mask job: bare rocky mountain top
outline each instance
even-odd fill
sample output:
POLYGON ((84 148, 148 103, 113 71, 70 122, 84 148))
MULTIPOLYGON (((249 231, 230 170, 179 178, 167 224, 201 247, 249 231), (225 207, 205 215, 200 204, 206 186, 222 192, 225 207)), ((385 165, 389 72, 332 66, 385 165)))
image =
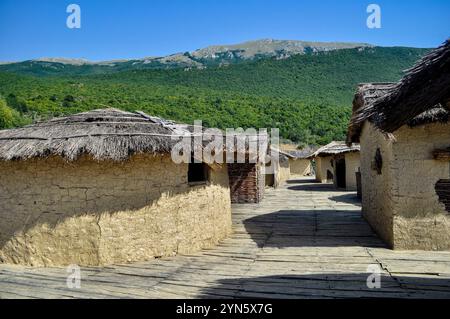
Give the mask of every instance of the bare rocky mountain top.
POLYGON ((346 49, 372 46, 364 43, 325 42, 314 42, 290 40, 261 39, 263 40, 250 41, 238 44, 228 45, 216 45, 197 50, 192 53, 192 56, 200 58, 214 58, 218 56, 216 54, 233 51, 239 51, 242 58, 252 58, 258 55, 265 55, 274 56, 282 53, 294 55, 297 54, 303 54, 310 50, 311 52, 332 51, 330 50, 346 49))
MULTIPOLYGON (((275 57, 279 59, 284 59, 294 55, 344 49, 371 47, 371 44, 361 43, 329 42, 314 42, 291 40, 262 39, 262 40, 249 41, 237 44, 223 45, 215 45, 189 52, 182 52, 164 56, 152 56, 139 59, 119 59, 108 61, 91 61, 84 59, 76 59, 56 57, 57 58, 45 57, 27 61, 36 64, 60 64, 76 66, 110 66, 125 67, 129 64, 133 67, 137 67, 141 66, 147 68, 151 66, 157 68, 186 67, 201 68, 211 65, 229 64, 241 61, 250 60, 267 57, 275 57)), ((0 62, 0 64, 9 64, 9 62, 0 62)))

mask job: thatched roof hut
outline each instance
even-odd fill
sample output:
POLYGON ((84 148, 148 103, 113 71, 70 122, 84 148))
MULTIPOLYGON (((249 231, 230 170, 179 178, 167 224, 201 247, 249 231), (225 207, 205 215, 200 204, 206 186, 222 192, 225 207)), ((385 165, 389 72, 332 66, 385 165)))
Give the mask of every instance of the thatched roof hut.
POLYGON ((66 265, 70 264, 95 265, 130 262, 197 251, 202 248, 211 247, 227 236, 231 230, 230 180, 227 165, 211 165, 203 163, 176 163, 171 156, 171 151, 178 140, 172 138, 196 135, 193 127, 150 116, 141 112, 133 113, 112 109, 103 109, 58 118, 21 128, 0 131, 0 263, 13 263, 36 266, 66 265))
POLYGON ((360 148, 359 144, 354 144, 350 146, 348 146, 345 142, 341 141, 334 141, 332 142, 319 148, 319 149, 309 156, 310 158, 321 157, 325 157, 335 155, 348 153, 355 152, 359 152, 360 148))
POLYGON ((450 220, 449 213, 450 193, 449 184, 450 169, 448 163, 450 156, 450 40, 447 40, 443 45, 425 55, 414 67, 407 71, 404 77, 397 83, 376 83, 360 85, 353 101, 353 112, 347 136, 347 143, 360 142, 361 153, 362 209, 364 216, 375 230, 391 247, 401 249, 450 250, 450 220))
POLYGON ((347 142, 358 142, 362 124, 367 120, 382 132, 387 134, 392 133, 405 124, 414 126, 438 121, 447 122, 449 118, 450 78, 450 40, 447 40, 443 45, 424 56, 415 66, 408 70, 404 77, 397 83, 376 83, 360 85, 354 99, 353 106, 353 114, 349 126, 347 142))
POLYGON ((349 190, 353 190, 357 188, 357 182, 355 173, 359 171, 360 163, 359 153, 360 149, 359 144, 348 145, 342 141, 334 141, 320 148, 309 157, 315 160, 316 168, 315 166, 316 180, 323 183, 327 182, 328 183, 333 182, 334 185, 339 188, 344 188, 349 190))
POLYGON ((294 150, 286 151, 292 156, 289 160, 290 164, 290 171, 291 175, 302 176, 309 176, 312 174, 312 170, 311 161, 309 156, 318 149, 311 147, 306 147, 301 150, 294 150))

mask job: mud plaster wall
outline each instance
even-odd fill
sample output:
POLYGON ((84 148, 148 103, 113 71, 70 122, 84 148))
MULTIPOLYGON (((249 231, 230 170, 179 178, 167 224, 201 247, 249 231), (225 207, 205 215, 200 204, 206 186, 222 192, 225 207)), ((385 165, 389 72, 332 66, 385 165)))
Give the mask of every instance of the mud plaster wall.
POLYGON ((308 176, 311 172, 311 164, 310 160, 306 159, 290 159, 290 173, 293 175, 308 176))
POLYGON ((360 154, 361 162, 362 205, 362 212, 364 217, 369 223, 378 235, 391 247, 393 247, 393 188, 391 180, 392 171, 390 167, 392 162, 392 151, 391 142, 385 139, 383 135, 376 131, 371 123, 367 122, 363 126, 360 140, 361 148, 360 154), (381 152, 383 163, 381 175, 373 168, 375 155, 378 147, 381 152))
POLYGON ((352 153, 347 153, 345 154, 346 176, 346 186, 347 190, 355 190, 357 189, 356 178, 356 173, 360 167, 360 156, 359 152, 350 152, 352 153))
POLYGON ((450 250, 450 213, 445 210, 444 204, 440 203, 435 190, 436 183, 441 179, 446 179, 450 178, 449 161, 438 161, 433 159, 432 150, 450 147, 450 124, 440 124, 436 123, 413 128, 403 127, 395 133, 397 140, 393 145, 394 160, 392 167, 394 198, 394 249, 450 250))
POLYGON ((45 159, 11 162, 0 162, 0 262, 37 266, 48 266, 73 264, 86 265, 100 265, 148 260, 155 257, 194 252, 202 248, 212 247, 231 232, 231 214, 228 178, 226 166, 210 171, 210 181, 207 185, 189 186, 187 182, 188 164, 175 165, 169 157, 138 155, 123 163, 96 162, 86 157, 72 163, 68 163, 57 157, 45 159))
POLYGON ((328 170, 333 173, 334 169, 331 164, 332 159, 331 155, 326 157, 317 157, 315 158, 316 164, 316 179, 318 182, 325 183, 327 182, 327 172, 328 170))
POLYGON ((279 167, 277 171, 277 185, 279 186, 285 184, 290 178, 290 163, 289 159, 280 159, 279 163, 279 167))
POLYGON ((378 234, 394 249, 450 250, 450 224, 449 213, 445 211, 444 205, 440 203, 435 190, 435 185, 438 180, 449 178, 450 174, 448 161, 437 161, 432 158, 432 151, 437 148, 447 148, 450 143, 450 125, 432 124, 411 128, 404 126, 394 133, 395 141, 387 141, 384 136, 375 130, 372 125, 365 122, 361 138, 361 162, 362 180, 363 214, 378 234), (381 150, 383 162, 382 174, 378 175, 372 167, 377 147, 381 150))

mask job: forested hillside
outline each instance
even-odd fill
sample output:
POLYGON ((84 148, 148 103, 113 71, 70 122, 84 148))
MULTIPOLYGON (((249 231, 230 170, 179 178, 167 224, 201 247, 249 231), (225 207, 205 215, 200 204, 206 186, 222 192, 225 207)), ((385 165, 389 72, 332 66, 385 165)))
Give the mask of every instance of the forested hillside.
POLYGON ((150 114, 188 123, 201 118, 206 126, 223 128, 232 127, 279 127, 282 137, 307 144, 321 144, 344 137, 351 110, 351 102, 357 84, 361 82, 373 82, 396 81, 401 77, 403 70, 411 66, 427 50, 410 48, 396 48, 366 47, 300 55, 281 60, 273 58, 262 59, 257 61, 203 69, 191 69, 179 68, 168 70, 128 70, 106 74, 70 75, 59 72, 51 76, 42 75, 38 77, 8 72, 0 72, 0 127, 10 127, 23 125, 32 121, 60 115, 109 106, 132 111, 141 110, 150 114))

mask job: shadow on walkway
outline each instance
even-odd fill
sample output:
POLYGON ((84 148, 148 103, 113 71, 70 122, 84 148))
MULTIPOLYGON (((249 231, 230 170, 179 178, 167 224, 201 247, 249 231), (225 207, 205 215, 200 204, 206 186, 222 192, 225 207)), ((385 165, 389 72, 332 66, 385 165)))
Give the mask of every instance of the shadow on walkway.
MULTIPOLYGON (((346 191, 341 189, 336 189, 333 184, 329 184, 317 183, 312 184, 309 182, 307 183, 298 185, 299 184, 300 183, 295 183, 297 185, 288 187, 286 188, 290 190, 301 191, 309 191, 322 192, 320 191, 327 192, 341 192, 346 191)), ((293 183, 291 183, 291 184, 295 184, 293 183)))
POLYGON ((382 275, 380 278, 381 282, 381 288, 371 289, 367 287, 368 273, 340 273, 338 274, 285 275, 257 277, 220 279, 215 286, 202 289, 199 298, 219 298, 223 297, 244 298, 450 298, 450 281, 446 278, 399 277, 395 279, 389 276, 382 275), (397 280, 401 280, 401 287, 397 280))
POLYGON ((318 183, 316 184, 320 183, 313 178, 306 178, 304 179, 292 179, 287 181, 286 183, 289 184, 313 184, 318 183))
POLYGON ((339 195, 330 197, 329 199, 336 202, 341 203, 352 204, 361 207, 361 201, 357 196, 355 193, 348 193, 350 194, 339 195))
POLYGON ((244 227, 253 240, 260 248, 265 247, 274 247, 278 248, 291 247, 340 247, 344 246, 379 247, 385 247, 361 216, 359 211, 315 210, 281 210, 276 212, 252 217, 243 221, 244 227))

